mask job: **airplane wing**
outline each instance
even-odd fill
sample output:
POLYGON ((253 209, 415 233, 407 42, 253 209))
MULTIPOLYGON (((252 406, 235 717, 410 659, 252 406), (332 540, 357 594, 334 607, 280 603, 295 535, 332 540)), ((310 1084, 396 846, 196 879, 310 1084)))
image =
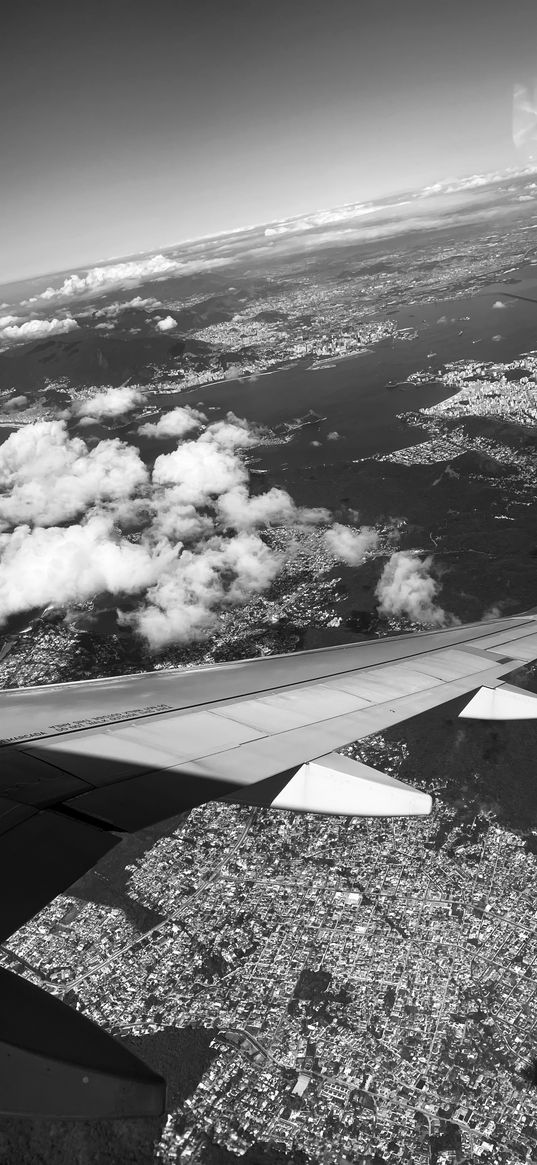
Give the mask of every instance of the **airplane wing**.
MULTIPOLYGON (((0 943, 95 863, 126 834, 214 798, 308 812, 371 816, 392 816, 430 813, 431 797, 388 776, 333 751, 466 693, 475 693, 461 715, 489 719, 537 717, 537 698, 502 682, 502 677, 537 656, 537 615, 532 612, 516 617, 305 652, 191 669, 174 669, 96 680, 0 692, 0 877, 5 888, 0 907, 0 943)), ((137 1081, 134 1093, 124 1084, 132 1070, 116 1065, 122 1089, 113 1094, 112 1112, 155 1110, 163 1099, 155 1080, 137 1081)), ((76 1085, 73 1105, 89 1110, 76 1085)), ((94 1105, 101 1114, 104 1102, 96 1084, 94 1105)), ((41 1087, 33 1102, 50 1106, 41 1087)), ((48 1004, 66 1010, 60 1001, 45 997, 48 1004)))

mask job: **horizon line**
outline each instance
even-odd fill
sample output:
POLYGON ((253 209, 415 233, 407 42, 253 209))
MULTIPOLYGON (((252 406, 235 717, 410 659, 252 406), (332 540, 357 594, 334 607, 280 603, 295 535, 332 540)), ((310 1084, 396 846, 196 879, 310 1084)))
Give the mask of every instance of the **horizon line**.
POLYGON ((127 252, 65 268, 41 271, 23 277, 13 278, 0 282, 0 289, 41 279, 51 278, 113 265, 171 250, 175 248, 245 233, 276 224, 353 206, 367 206, 406 194, 418 195, 422 192, 446 185, 452 182, 462 182, 473 177, 488 179, 490 183, 501 180, 504 176, 518 177, 537 172, 537 163, 522 167, 508 166, 500 171, 470 172, 455 176, 447 177, 425 185, 403 189, 399 188, 391 193, 366 200, 362 203, 351 200, 326 206, 316 207, 286 216, 261 221, 200 235, 191 236, 144 250, 127 252))

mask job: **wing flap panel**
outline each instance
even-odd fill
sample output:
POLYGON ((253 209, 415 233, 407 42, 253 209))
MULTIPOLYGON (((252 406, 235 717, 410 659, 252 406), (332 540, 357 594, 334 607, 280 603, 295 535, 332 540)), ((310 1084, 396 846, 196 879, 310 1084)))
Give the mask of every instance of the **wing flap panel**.
POLYGON ((56 737, 41 741, 35 746, 25 745, 25 752, 36 758, 45 760, 84 780, 90 786, 96 788, 158 769, 168 769, 193 757, 225 751, 261 737, 262 733, 255 729, 223 718, 214 713, 201 711, 193 713, 177 713, 161 719, 126 725, 106 731, 75 733, 60 739, 56 737))
POLYGON ((516 658, 525 662, 531 662, 537 658, 537 635, 525 637, 523 640, 517 640, 513 647, 513 654, 516 654, 516 658))
POLYGON ((427 674, 435 677, 442 681, 450 681, 489 670, 494 661, 459 649, 446 649, 441 652, 435 652, 425 656, 419 661, 413 661, 413 666, 427 674))
POLYGON ((537 695, 509 685, 498 685, 493 688, 487 687, 481 687, 471 700, 459 714, 460 718, 487 720, 506 720, 537 719, 537 695))
MULTIPOLYGON (((534 618, 527 618, 524 624, 509 628, 505 627, 489 634, 469 641, 476 647, 483 650, 494 649, 504 649, 504 654, 511 654, 518 657, 518 653, 523 643, 527 643, 531 640, 536 640, 534 618)), ((534 653, 537 655, 537 645, 534 653)))
POLYGON ((373 768, 344 756, 334 753, 303 765, 271 802, 272 808, 314 813, 343 814, 349 816, 387 817, 395 816, 428 815, 432 807, 431 797, 373 768))

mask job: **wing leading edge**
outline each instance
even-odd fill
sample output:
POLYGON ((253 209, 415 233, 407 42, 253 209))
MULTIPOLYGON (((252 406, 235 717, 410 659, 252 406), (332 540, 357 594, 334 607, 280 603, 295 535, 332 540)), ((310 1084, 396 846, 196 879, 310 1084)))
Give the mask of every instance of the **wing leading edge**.
MULTIPOLYGON (((0 911, 0 935, 6 935, 99 859, 123 832, 131 832, 214 798, 243 798, 255 785, 257 803, 310 812, 393 815, 428 811, 430 800, 389 784, 392 779, 351 761, 333 755, 335 750, 466 693, 491 692, 491 699, 477 698, 482 715, 499 715, 500 701, 509 702, 509 715, 530 716, 537 701, 502 683, 502 677, 537 655, 537 617, 531 614, 454 628, 201 669, 176 670, 0 693, 0 757, 0 864, 18 872, 17 850, 42 854, 47 834, 56 855, 41 886, 34 872, 17 873, 18 900, 0 911)), ((475 715, 475 699, 465 714, 475 715)))

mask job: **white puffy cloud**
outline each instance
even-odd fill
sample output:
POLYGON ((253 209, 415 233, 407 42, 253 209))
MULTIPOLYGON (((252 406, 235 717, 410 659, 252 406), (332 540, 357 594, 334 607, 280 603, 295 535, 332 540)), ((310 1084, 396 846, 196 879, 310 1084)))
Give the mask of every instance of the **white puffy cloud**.
POLYGON ((40 301, 64 301, 104 294, 115 288, 136 286, 144 282, 156 281, 174 275, 186 275, 227 265, 232 261, 231 257, 184 259, 158 253, 132 260, 100 265, 86 270, 84 274, 74 273, 66 277, 60 287, 55 288, 50 286, 42 293, 29 299, 26 303, 34 303, 40 301))
POLYGON ((162 415, 157 422, 147 422, 140 426, 137 431, 139 435, 156 438, 181 437, 206 423, 207 419, 201 412, 188 406, 176 408, 162 415))
POLYGON ((182 444, 174 452, 157 457, 153 471, 153 482, 157 485, 173 485, 177 487, 177 496, 181 498, 183 503, 195 505, 199 507, 206 505, 213 499, 247 482, 247 470, 231 449, 222 448, 210 441, 204 442, 201 438, 197 441, 189 441, 182 444))
POLYGON ((252 424, 243 419, 237 417, 230 411, 225 421, 220 421, 212 423, 201 436, 200 441, 214 444, 232 451, 250 448, 260 443, 263 436, 263 430, 258 426, 252 424))
POLYGON ((102 418, 113 418, 122 415, 131 410, 143 401, 143 393, 137 388, 129 386, 111 387, 95 394, 91 397, 76 403, 73 407, 73 414, 81 417, 102 418))
POLYGON ((197 508, 195 504, 185 501, 181 486, 168 486, 160 489, 153 489, 152 498, 151 523, 145 536, 149 544, 158 545, 165 539, 173 544, 182 543, 194 543, 215 533, 215 523, 213 517, 197 508))
POLYGON ((159 301, 153 297, 144 298, 138 295, 132 298, 131 300, 118 304, 119 310, 124 310, 132 308, 145 309, 154 309, 160 306, 159 301))
POLYGON ((115 439, 100 442, 90 451, 81 437, 70 438, 62 420, 27 425, 11 434, 0 448, 0 523, 4 528, 27 523, 48 527, 71 519, 99 500, 126 498, 145 485, 148 475, 137 450, 115 439))
POLYGON ((251 527, 277 525, 294 522, 297 514, 296 506, 285 490, 274 488, 262 495, 250 497, 246 485, 242 484, 224 494, 218 500, 219 512, 227 525, 239 530, 251 527))
POLYGON ((148 590, 145 607, 122 618, 123 623, 128 623, 149 642, 152 648, 159 649, 172 642, 179 643, 202 637, 214 627, 222 606, 237 604, 267 588, 276 576, 281 566, 281 559, 257 535, 241 533, 229 540, 215 536, 199 549, 183 552, 172 567, 164 571, 158 582, 148 590))
POLYGON ((35 607, 83 600, 105 591, 113 594, 138 592, 153 584, 175 554, 170 550, 152 556, 144 546, 133 544, 115 533, 112 518, 96 514, 83 523, 63 528, 55 527, 31 529, 23 524, 11 535, 0 535, 0 611, 3 619, 13 614, 35 607))
POLYGON ((158 330, 164 333, 174 329, 177 327, 177 322, 173 317, 168 315, 168 316, 157 322, 156 326, 158 330))
POLYGON ((285 490, 275 487, 260 495, 250 496, 245 485, 240 485, 220 496, 218 500, 219 513, 225 524, 237 530, 259 527, 286 525, 303 525, 316 524, 330 520, 330 516, 327 510, 319 508, 298 508, 285 490))
POLYGON ((377 548, 379 541, 379 535, 374 528, 365 526, 357 530, 337 523, 325 532, 324 538, 327 549, 333 554, 336 559, 350 565, 358 565, 363 562, 368 552, 377 548))
POLYGON ((71 317, 47 319, 40 319, 28 320, 22 323, 4 323, 5 319, 10 321, 16 318, 8 316, 0 320, 0 343, 4 340, 26 342, 47 337, 51 335, 63 335, 78 329, 78 323, 71 317))
MULTIPOLYGON (((156 458, 151 482, 138 450, 116 439, 100 442, 90 449, 80 436, 70 437, 64 421, 40 422, 18 429, 0 448, 0 623, 12 614, 36 606, 84 600, 101 592, 141 594, 139 609, 120 616, 155 649, 207 635, 227 608, 241 604, 268 588, 283 566, 283 556, 271 549, 258 530, 278 523, 290 527, 330 521, 327 510, 298 508, 285 490, 275 488, 251 498, 242 452, 260 440, 260 431, 230 414, 225 420, 212 424, 196 438, 182 442, 174 452, 156 458)), ((206 417, 187 407, 169 414, 178 437, 180 428, 204 425, 206 417)))
POLYGON ((411 552, 399 551, 394 553, 386 564, 376 588, 379 614, 389 617, 401 616, 420 623, 433 626, 442 626, 455 621, 434 601, 440 589, 439 583, 429 574, 432 563, 432 556, 422 560, 411 552))

